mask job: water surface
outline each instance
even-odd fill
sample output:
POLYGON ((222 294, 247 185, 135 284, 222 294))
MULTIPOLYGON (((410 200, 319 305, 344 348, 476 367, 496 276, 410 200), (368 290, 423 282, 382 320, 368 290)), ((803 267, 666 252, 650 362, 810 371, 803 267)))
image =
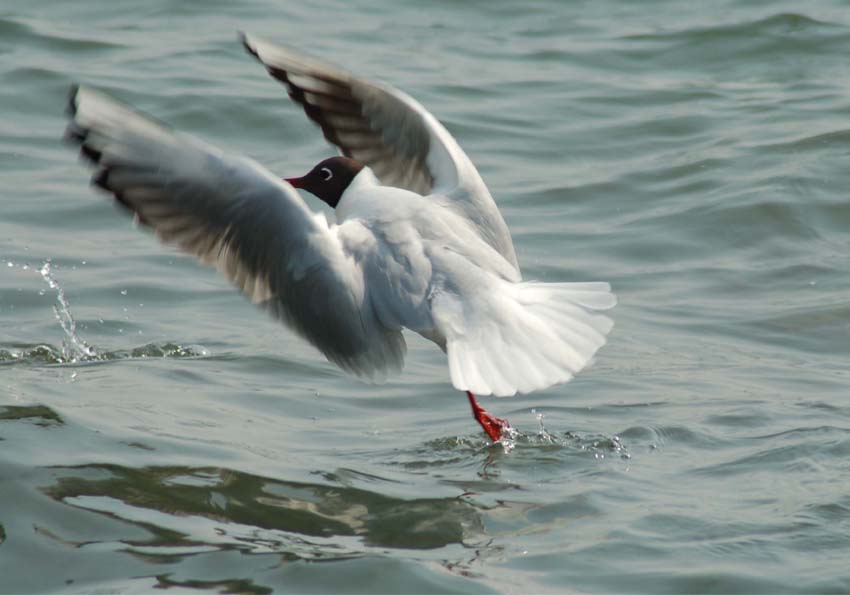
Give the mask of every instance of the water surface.
POLYGON ((605 2, 340 2, 73 2, 0 3, 0 177, 3 181, 0 241, 0 592, 74 592, 424 592, 850 592, 850 405, 848 401, 850 204, 850 19, 839 1, 605 2), (345 377, 300 339, 256 311, 210 270, 158 244, 88 186, 87 173, 61 138, 68 85, 89 83, 214 144, 250 155, 282 175, 297 175, 331 152, 311 123, 237 43, 236 30, 245 30, 313 52, 409 91, 445 123, 479 167, 510 226, 525 278, 551 281, 608 280, 619 295, 615 329, 595 365, 569 384, 534 394, 484 402, 494 414, 510 419, 520 433, 512 450, 489 445, 470 417, 464 396, 450 387, 444 356, 433 345, 411 336, 405 374, 380 386, 345 377))

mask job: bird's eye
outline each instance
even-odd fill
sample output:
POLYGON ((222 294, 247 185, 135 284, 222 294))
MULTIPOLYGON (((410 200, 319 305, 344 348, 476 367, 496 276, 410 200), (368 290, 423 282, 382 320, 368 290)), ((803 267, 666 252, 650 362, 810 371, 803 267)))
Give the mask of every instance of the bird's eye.
POLYGON ((321 173, 324 181, 328 181, 332 179, 333 175, 333 173, 330 169, 326 167, 322 167, 320 170, 321 173))

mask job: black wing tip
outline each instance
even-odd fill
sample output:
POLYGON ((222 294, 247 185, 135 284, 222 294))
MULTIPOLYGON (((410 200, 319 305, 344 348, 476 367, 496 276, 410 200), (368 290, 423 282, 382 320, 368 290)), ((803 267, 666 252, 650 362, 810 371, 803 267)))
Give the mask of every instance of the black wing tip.
POLYGON ((75 83, 70 86, 65 110, 67 115, 71 120, 66 128, 63 138, 65 142, 78 145, 84 143, 88 134, 88 130, 82 127, 77 123, 76 118, 78 107, 78 95, 80 88, 79 84, 75 83))
POLYGON ((81 86, 77 83, 72 83, 69 89, 68 97, 68 101, 66 105, 66 113, 72 117, 76 116, 77 110, 78 109, 77 102, 77 97, 81 86))
POLYGON ((258 52, 254 46, 252 42, 246 33, 240 30, 237 34, 239 40, 243 47, 249 54, 253 56, 258 60, 262 62, 258 52))
POLYGON ((91 179, 91 184, 104 190, 109 191, 111 190, 108 185, 109 170, 106 168, 102 168, 97 170, 96 170, 94 174, 91 179))

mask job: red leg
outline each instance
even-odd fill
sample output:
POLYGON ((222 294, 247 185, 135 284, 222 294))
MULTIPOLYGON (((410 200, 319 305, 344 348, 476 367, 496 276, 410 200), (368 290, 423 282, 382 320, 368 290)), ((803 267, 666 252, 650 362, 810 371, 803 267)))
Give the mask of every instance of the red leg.
POLYGON ((487 413, 477 402, 474 396, 470 391, 466 391, 474 417, 484 430, 493 442, 497 442, 501 438, 502 430, 510 427, 507 421, 503 419, 494 417, 487 413))

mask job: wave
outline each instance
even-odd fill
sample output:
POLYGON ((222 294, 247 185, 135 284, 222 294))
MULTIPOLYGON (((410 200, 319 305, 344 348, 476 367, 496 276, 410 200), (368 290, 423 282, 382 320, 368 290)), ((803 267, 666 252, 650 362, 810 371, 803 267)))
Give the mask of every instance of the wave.
POLYGON ((692 27, 679 30, 625 35, 622 39, 639 40, 685 40, 689 41, 700 40, 717 40, 735 38, 751 38, 755 36, 767 36, 809 33, 850 31, 846 26, 821 20, 798 13, 780 13, 763 18, 737 23, 721 24, 705 27, 692 27))
POLYGON ((744 69, 749 73, 766 70, 787 76, 790 67, 796 67, 786 61, 805 56, 846 55, 850 41, 850 27, 842 24, 825 22, 802 14, 783 13, 764 18, 737 23, 690 27, 676 30, 624 35, 617 40, 623 44, 613 52, 631 64, 655 70, 663 66, 677 68, 697 69, 703 71, 721 68, 744 69))
POLYGON ((12 45, 25 44, 29 47, 38 47, 63 52, 75 51, 79 52, 98 51, 126 47, 121 44, 86 38, 73 37, 48 27, 45 21, 41 21, 37 24, 30 24, 8 17, 0 17, 0 35, 7 44, 12 45))

